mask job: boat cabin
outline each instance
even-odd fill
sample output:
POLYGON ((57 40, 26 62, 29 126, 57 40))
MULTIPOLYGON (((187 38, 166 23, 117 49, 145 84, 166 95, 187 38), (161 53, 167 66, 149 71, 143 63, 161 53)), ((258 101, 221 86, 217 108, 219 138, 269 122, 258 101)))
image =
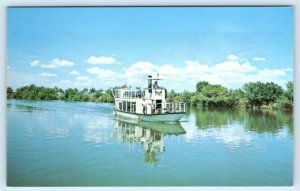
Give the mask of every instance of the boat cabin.
POLYGON ((125 86, 116 89, 113 93, 115 98, 116 110, 126 112, 138 114, 160 114, 176 112, 185 112, 186 108, 185 103, 177 103, 179 104, 171 103, 166 103, 167 90, 163 87, 159 83, 162 79, 158 77, 153 77, 149 74, 147 81, 147 85, 145 89, 137 88, 133 88, 125 86))

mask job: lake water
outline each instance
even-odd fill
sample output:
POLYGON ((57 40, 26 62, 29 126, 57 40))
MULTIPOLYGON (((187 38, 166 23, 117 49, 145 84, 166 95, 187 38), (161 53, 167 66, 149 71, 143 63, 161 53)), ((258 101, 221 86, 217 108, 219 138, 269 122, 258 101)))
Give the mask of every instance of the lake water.
POLYGON ((244 186, 292 185, 293 175, 293 121, 292 114, 277 111, 267 112, 236 110, 226 110, 191 108, 180 124, 136 123, 126 120, 116 120, 113 111, 114 104, 98 103, 52 101, 46 102, 10 100, 7 104, 7 178, 9 186, 244 186))

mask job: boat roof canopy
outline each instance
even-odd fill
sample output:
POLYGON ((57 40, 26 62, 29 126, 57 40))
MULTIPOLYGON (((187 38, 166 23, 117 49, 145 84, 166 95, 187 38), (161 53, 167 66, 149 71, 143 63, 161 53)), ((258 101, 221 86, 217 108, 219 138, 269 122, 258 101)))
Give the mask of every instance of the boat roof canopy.
POLYGON ((159 73, 156 77, 152 77, 152 75, 148 75, 148 81, 149 79, 154 80, 164 80, 161 78, 159 78, 159 73))
POLYGON ((158 80, 164 80, 161 78, 152 77, 154 78, 149 78, 147 79, 158 80))

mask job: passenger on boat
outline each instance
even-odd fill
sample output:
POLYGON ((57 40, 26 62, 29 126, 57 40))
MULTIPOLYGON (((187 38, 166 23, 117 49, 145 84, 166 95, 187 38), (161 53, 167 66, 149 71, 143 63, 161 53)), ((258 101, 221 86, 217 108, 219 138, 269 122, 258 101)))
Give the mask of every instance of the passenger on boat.
POLYGON ((156 80, 154 84, 153 83, 153 88, 156 88, 154 89, 158 88, 158 84, 156 80))

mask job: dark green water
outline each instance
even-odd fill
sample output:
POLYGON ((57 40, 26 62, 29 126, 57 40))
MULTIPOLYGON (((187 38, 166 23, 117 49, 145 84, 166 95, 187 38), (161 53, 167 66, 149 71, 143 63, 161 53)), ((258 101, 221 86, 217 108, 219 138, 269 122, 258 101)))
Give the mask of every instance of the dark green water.
POLYGON ((52 101, 48 102, 36 102, 9 100, 7 106, 7 177, 9 186, 245 186, 291 185, 293 177, 293 123, 292 113, 276 112, 253 112, 241 110, 214 110, 190 109, 180 124, 134 124, 128 121, 115 120, 113 113, 113 104, 99 104, 93 103, 52 101))

